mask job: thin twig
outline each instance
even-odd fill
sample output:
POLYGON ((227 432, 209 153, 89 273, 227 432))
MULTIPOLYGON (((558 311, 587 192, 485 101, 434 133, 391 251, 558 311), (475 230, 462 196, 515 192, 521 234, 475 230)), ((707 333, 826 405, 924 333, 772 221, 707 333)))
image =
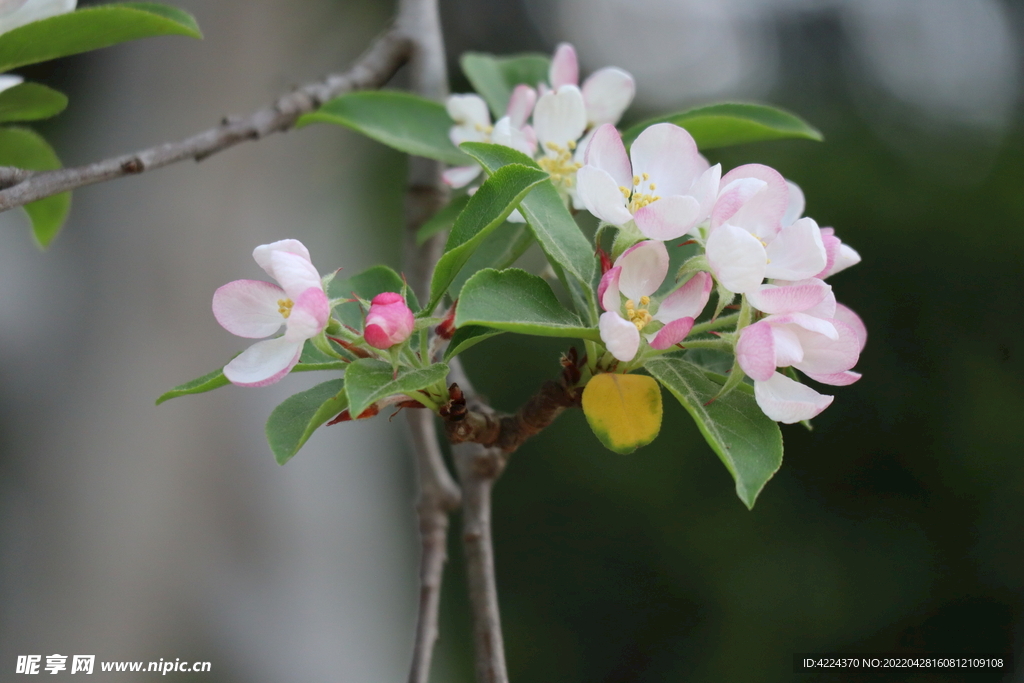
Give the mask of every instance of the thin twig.
MULTIPOLYGON (((440 596, 446 554, 449 513, 459 506, 461 494, 442 459, 433 413, 415 410, 408 412, 416 457, 419 492, 417 509, 421 539, 419 614, 408 683, 428 683, 435 644, 439 636, 438 623, 440 596)), ((437 162, 419 158, 409 158, 409 184, 406 196, 405 272, 410 285, 422 301, 428 298, 430 277, 443 245, 440 235, 420 246, 416 245, 416 234, 421 226, 445 204, 448 198, 447 188, 441 180, 442 166, 437 162)), ((437 0, 400 0, 396 29, 410 40, 412 48, 410 63, 412 92, 440 102, 448 93, 446 60, 437 4, 437 0)))
POLYGON ((379 87, 388 81, 409 57, 412 45, 407 33, 394 27, 376 40, 362 57, 345 73, 331 76, 321 82, 307 85, 279 99, 275 103, 241 119, 225 118, 221 125, 180 141, 165 143, 151 148, 78 167, 50 171, 34 172, 8 167, 0 167, 0 212, 69 190, 151 170, 189 159, 200 161, 216 153, 240 143, 290 129, 301 115, 312 111, 328 100, 350 91, 379 87))

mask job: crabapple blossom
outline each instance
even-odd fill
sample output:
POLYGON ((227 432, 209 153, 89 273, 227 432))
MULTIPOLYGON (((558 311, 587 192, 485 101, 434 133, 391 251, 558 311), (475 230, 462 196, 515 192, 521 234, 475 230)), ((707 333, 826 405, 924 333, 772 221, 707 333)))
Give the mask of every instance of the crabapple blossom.
POLYGON ((413 314, 402 295, 394 292, 384 292, 373 298, 365 320, 364 335, 366 342, 375 348, 385 350, 403 342, 412 334, 415 322, 413 314))
POLYGON ((648 127, 638 136, 627 154, 618 131, 610 123, 599 127, 588 145, 585 156, 586 165, 577 172, 577 191, 582 204, 598 218, 621 228, 633 223, 644 236, 656 240, 674 239, 692 231, 710 216, 717 195, 721 173, 720 165, 711 166, 699 153, 692 137, 685 129, 667 122, 648 127))
POLYGON ((668 272, 669 258, 665 245, 659 241, 647 240, 634 245, 623 253, 603 276, 599 286, 598 297, 605 312, 600 316, 599 329, 602 341, 615 358, 621 361, 630 361, 636 356, 644 329, 650 330, 644 337, 653 349, 662 350, 670 348, 685 338, 709 299, 712 283, 710 275, 702 272, 696 274, 681 287, 667 296, 659 303, 650 298, 661 286, 668 272))
MULTIPOLYGON (((568 43, 560 43, 554 54, 549 71, 549 81, 551 89, 557 90, 566 85, 578 86, 581 92, 585 107, 587 128, 593 129, 603 124, 616 124, 631 103, 635 93, 635 81, 630 74, 616 67, 605 67, 591 74, 580 87, 578 59, 574 47, 568 43)), ((545 88, 541 86, 542 94, 545 88)))
POLYGON ((0 0, 0 34, 4 33, 29 23, 74 10, 76 6, 77 0, 0 0))
POLYGON ((330 317, 330 307, 319 274, 311 262, 308 249, 300 242, 292 238, 257 247, 253 253, 254 260, 281 285, 253 280, 238 280, 220 287, 214 294, 212 306, 215 319, 229 332, 245 338, 262 338, 273 334, 285 325, 285 333, 281 336, 255 343, 236 357, 224 367, 224 375, 233 383, 240 386, 259 387, 278 382, 297 364, 305 341, 319 334, 325 329, 330 317))
MULTIPOLYGON (((455 146, 468 142, 488 142, 505 145, 533 157, 537 146, 537 140, 532 128, 526 124, 538 99, 535 89, 525 85, 518 85, 513 91, 504 117, 492 126, 487 104, 482 98, 475 94, 453 95, 446 100, 446 110, 455 123, 449 131, 449 137, 455 146)), ((444 182, 453 188, 461 188, 472 182, 482 170, 478 163, 446 170, 443 175, 444 182)))

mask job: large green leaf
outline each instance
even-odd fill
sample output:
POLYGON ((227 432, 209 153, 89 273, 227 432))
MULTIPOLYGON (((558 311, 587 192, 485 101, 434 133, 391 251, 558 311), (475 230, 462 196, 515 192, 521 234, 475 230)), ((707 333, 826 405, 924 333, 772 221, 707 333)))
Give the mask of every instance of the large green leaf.
POLYGON ((488 327, 473 325, 469 325, 456 330, 451 339, 448 347, 445 352, 444 357, 446 361, 455 356, 483 341, 490 338, 505 333, 500 330, 493 329, 488 327))
POLYGON ((734 477, 737 495, 751 509, 759 493, 781 465, 783 453, 782 435, 777 423, 765 416, 754 400, 752 387, 743 383, 729 394, 708 404, 718 393, 726 378, 706 372, 703 368, 680 358, 662 357, 648 362, 644 368, 674 395, 693 418, 704 437, 734 477))
POLYGON ((550 58, 541 54, 525 54, 507 57, 497 57, 484 53, 467 52, 462 55, 460 63, 464 73, 476 91, 487 103, 495 119, 504 116, 514 87, 520 83, 536 88, 539 83, 547 81, 550 67, 550 58))
MULTIPOLYGON (((10 166, 39 171, 59 169, 61 164, 52 148, 41 136, 28 129, 12 127, 0 128, 0 166, 10 166)), ((24 207, 32 223, 33 236, 40 247, 45 248, 53 241, 63 225, 70 210, 71 196, 70 192, 64 192, 28 204, 24 207)))
POLYGON ((753 142, 794 138, 820 141, 824 138, 819 131, 795 115, 782 110, 764 105, 752 104, 724 103, 706 106, 650 119, 632 126, 623 133, 623 141, 628 147, 645 128, 656 123, 669 122, 683 127, 692 135, 701 150, 753 142))
POLYGON ((395 394, 415 395, 417 391, 445 381, 449 370, 446 364, 438 363, 423 369, 407 370, 400 370, 396 378, 391 365, 385 362, 373 359, 361 359, 351 363, 346 375, 346 390, 350 403, 349 407, 351 415, 358 416, 371 405, 382 399, 395 394))
POLYGON ((265 430, 268 442, 278 463, 283 465, 294 456, 318 427, 347 408, 348 400, 344 388, 344 379, 335 379, 320 384, 310 389, 291 396, 274 409, 268 419, 265 430))
POLYGON ((181 35, 198 38, 202 35, 193 17, 182 10, 154 3, 116 3, 85 8, 51 17, 16 28, 0 36, 0 72, 26 65, 93 50, 137 39, 162 35, 181 35))
POLYGON ((509 164, 498 169, 488 178, 474 195, 456 221, 448 238, 444 251, 435 268, 431 282, 431 298, 425 310, 432 311, 444 295, 460 270, 487 235, 504 222, 530 189, 549 177, 544 171, 519 164, 509 164))
POLYGON ((302 116, 297 123, 298 127, 317 122, 332 123, 350 128, 384 144, 407 154, 435 159, 456 165, 467 165, 472 161, 451 143, 448 134, 454 123, 442 104, 411 94, 392 91, 362 91, 347 94, 327 102, 319 110, 302 116))
MULTIPOLYGON (((596 272, 596 258, 589 241, 578 227, 568 210, 564 201, 551 182, 541 182, 521 201, 521 211, 527 220, 535 237, 549 259, 581 282, 585 287, 590 287, 596 272)), ((500 145, 481 143, 463 143, 462 148, 482 165, 488 173, 493 174, 497 169, 509 164, 521 164, 538 168, 535 162, 519 151, 500 145)))
POLYGON ((66 108, 68 101, 66 96, 57 91, 37 83, 22 83, 0 92, 0 123, 37 120, 49 118, 58 114, 66 108))
MULTIPOLYGON (((376 265, 348 279, 335 278, 327 287, 328 296, 333 299, 348 298, 354 296, 370 301, 381 292, 401 292, 406 283, 397 272, 385 265, 376 265)), ((362 329, 363 317, 364 313, 357 302, 343 303, 334 310, 341 322, 358 330, 362 329)), ((414 312, 419 306, 413 291, 409 288, 406 292, 406 302, 414 312)))
POLYGON ((449 288, 449 294, 456 299, 466 282, 479 271, 486 268, 502 270, 512 266, 529 248, 535 242, 526 223, 508 221, 485 238, 456 276, 449 288))
POLYGON ((514 268, 501 271, 490 269, 481 270, 468 281, 462 289, 456 311, 455 324, 458 329, 466 325, 480 325, 496 329, 530 335, 579 338, 600 341, 598 329, 585 327, 577 316, 566 308, 557 298, 548 283, 538 276, 514 268))

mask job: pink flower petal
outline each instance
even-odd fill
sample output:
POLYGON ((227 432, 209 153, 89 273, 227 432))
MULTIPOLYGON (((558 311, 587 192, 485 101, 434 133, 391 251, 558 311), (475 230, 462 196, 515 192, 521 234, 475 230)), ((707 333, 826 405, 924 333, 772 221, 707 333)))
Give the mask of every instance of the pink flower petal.
POLYGON ((866 327, 861 318, 850 308, 842 304, 837 304, 834 316, 835 319, 845 324, 853 330, 858 339, 860 350, 864 349, 867 339, 867 332, 866 327))
POLYGON ((823 227, 821 231, 822 242, 826 253, 826 264, 823 270, 814 277, 824 279, 830 273, 834 266, 836 258, 842 243, 840 239, 834 236, 830 231, 827 235, 823 227))
POLYGON ((674 320, 666 325, 654 335, 648 337, 651 348, 658 350, 668 349, 684 340, 692 328, 695 320, 691 317, 685 317, 674 320))
POLYGON ((699 153, 695 141, 685 129, 670 123, 659 123, 646 128, 635 140, 630 151, 633 174, 643 180, 638 190, 644 193, 663 197, 687 194, 694 181, 707 169, 707 163, 699 153), (654 189, 649 188, 651 183, 655 185, 654 189), (644 174, 648 174, 648 179, 644 180, 644 174))
POLYGON ((519 129, 523 127, 532 112, 537 100, 537 92, 531 87, 524 84, 519 84, 513 89, 508 106, 506 110, 506 116, 510 119, 512 127, 519 129))
POLYGON ((660 287, 668 271, 669 257, 665 246, 661 241, 645 240, 627 249, 616 261, 614 265, 622 269, 619 278, 619 289, 627 298, 636 302, 638 309, 640 297, 653 295, 660 287))
POLYGON ((549 81, 553 89, 557 90, 564 85, 579 85, 579 72, 577 55, 573 46, 568 43, 561 43, 557 47, 552 59, 549 71, 549 81))
POLYGON ((585 80, 581 88, 586 107, 588 123, 594 126, 617 123, 632 101, 635 93, 635 82, 632 76, 623 70, 613 67, 606 67, 595 72, 585 80))
POLYGON ((414 329, 415 321, 412 312, 401 295, 394 292, 385 292, 378 295, 373 299, 365 320, 364 337, 370 345, 380 349, 387 349, 408 339, 414 329))
POLYGON ((833 275, 847 268, 857 264, 861 261, 861 255, 851 247, 845 244, 841 244, 837 253, 834 264, 829 271, 827 276, 833 275))
POLYGON ((464 187, 478 177, 482 170, 480 166, 475 164, 467 166, 449 168, 442 174, 443 180, 450 187, 457 189, 464 187))
POLYGON ((767 259, 764 247, 758 239, 744 229, 725 223, 712 233, 706 244, 706 255, 717 279, 729 291, 737 293, 748 293, 757 289, 764 279, 767 259))
POLYGON ((795 325, 807 331, 822 335, 830 339, 835 340, 839 339, 839 333, 834 325, 832 321, 823 319, 803 313, 800 312, 781 315, 773 315, 763 319, 774 326, 791 325, 795 325))
POLYGON ((645 236, 651 239, 663 241, 678 238, 690 231, 700 220, 700 205, 693 197, 686 195, 672 195, 661 199, 637 210, 633 217, 637 227, 645 236))
POLYGON ((255 343, 226 365, 223 370, 226 377, 234 384, 247 387, 260 387, 275 383, 285 376, 297 363, 301 354, 302 342, 295 343, 287 341, 284 336, 255 343))
POLYGON ((742 209, 747 202, 751 201, 756 194, 767 191, 768 183, 757 178, 739 178, 731 181, 727 184, 721 178, 719 182, 721 188, 712 208, 710 230, 714 231, 717 227, 727 222, 742 209))
POLYGON ((773 420, 789 424, 812 418, 819 414, 832 403, 834 397, 820 394, 812 389, 781 374, 775 373, 769 380, 755 382, 755 399, 766 416, 773 420))
POLYGON ((320 276, 309 260, 298 255, 282 251, 275 251, 270 254, 270 266, 268 270, 290 297, 295 300, 304 292, 311 287, 322 288, 320 276))
POLYGON ((801 362, 804 357, 804 353, 800 338, 791 326, 771 325, 772 329, 776 367, 788 367, 801 362))
POLYGON ((598 297, 604 310, 609 311, 619 311, 621 304, 619 285, 619 280, 622 269, 621 266, 609 269, 601 278, 598 289, 598 297))
POLYGON ((767 242, 773 239, 782 227, 781 221, 789 205, 789 188, 784 178, 775 170, 767 166, 759 164, 748 164, 734 169, 723 177, 721 183, 725 189, 735 180, 751 178, 763 181, 768 185, 752 196, 728 220, 731 224, 742 227, 767 242))
POLYGON ((781 225, 784 227, 790 225, 800 218, 803 214, 805 209, 805 197, 800 187, 792 181, 786 180, 787 185, 789 190, 788 195, 788 202, 786 210, 781 220, 781 225))
POLYGON ((542 148, 545 152, 550 152, 549 144, 565 147, 569 142, 576 142, 583 134, 586 127, 586 117, 584 101, 581 93, 575 85, 563 85, 556 91, 547 93, 540 97, 536 105, 533 116, 533 126, 542 148))
POLYGON ((274 334, 286 322, 279 310, 279 301, 287 298, 285 291, 276 285, 262 281, 248 280, 238 280, 226 284, 216 290, 212 304, 213 313, 219 324, 233 334, 247 338, 261 338, 274 334))
POLYGON ((576 179, 577 196, 590 213, 602 220, 620 227, 632 221, 632 216, 626 207, 626 201, 616 182, 609 173, 594 166, 587 165, 577 170, 576 179))
POLYGON ((852 371, 845 371, 840 373, 828 374, 805 373, 810 378, 818 382, 835 386, 847 386, 852 384, 859 380, 862 376, 860 373, 852 371))
POLYGON ((618 186, 625 187, 629 191, 633 187, 630 161, 621 139, 621 135, 613 125, 605 124, 595 130, 586 149, 584 159, 586 164, 600 169, 608 173, 618 186))
POLYGON ((608 350, 617 359, 621 361, 631 361, 636 355, 640 341, 640 334, 635 325, 621 317, 617 312, 608 311, 600 316, 599 323, 599 328, 601 339, 608 350))
POLYGON ((770 324, 762 321, 748 326, 742 329, 735 348, 736 358, 743 372, 755 380, 763 381, 768 379, 775 373, 776 363, 773 332, 770 324))
POLYGON ((859 359, 860 346, 856 333, 852 328, 837 320, 832 321, 838 333, 838 339, 829 339, 823 335, 796 328, 803 351, 803 361, 793 364, 796 368, 804 372, 820 375, 827 375, 844 372, 854 367, 859 359))
POLYGON ((507 116, 499 120, 494 126, 491 136, 491 140, 494 144, 498 144, 506 146, 521 152, 532 157, 535 152, 536 142, 532 135, 527 135, 523 130, 513 127, 511 123, 510 118, 507 116))
POLYGON ((661 302, 654 319, 667 324, 682 318, 696 318, 703 310, 709 299, 713 283, 711 275, 705 272, 698 272, 683 285, 671 293, 661 302))
POLYGON ((272 258, 273 254, 279 252, 291 254, 298 256, 311 263, 310 254, 306 248, 300 241, 293 239, 286 239, 272 243, 256 247, 253 252, 253 258, 269 275, 275 279, 279 280, 273 271, 272 258))
POLYGON ((756 309, 769 314, 784 314, 805 311, 817 305, 823 301, 832 288, 820 279, 810 279, 801 281, 789 286, 780 286, 772 284, 763 284, 757 289, 747 294, 751 305, 756 309))
POLYGON ((328 299, 323 290, 318 287, 310 287, 295 300, 287 322, 285 337, 289 342, 300 342, 319 334, 327 325, 330 315, 330 308, 328 299))
POLYGON ((765 273, 766 277, 784 280, 801 280, 813 277, 822 271, 826 264, 826 255, 820 230, 812 218, 803 218, 783 229, 777 235, 767 246, 766 253, 769 260, 765 273))

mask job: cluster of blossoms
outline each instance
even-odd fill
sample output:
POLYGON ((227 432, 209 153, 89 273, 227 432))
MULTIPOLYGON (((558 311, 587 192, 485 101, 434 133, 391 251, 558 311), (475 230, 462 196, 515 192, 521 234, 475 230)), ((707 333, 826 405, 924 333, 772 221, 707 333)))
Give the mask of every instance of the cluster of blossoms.
MULTIPOLYGON (((254 259, 279 285, 257 280, 237 280, 220 287, 214 294, 212 306, 215 318, 226 330, 240 337, 258 339, 274 335, 284 326, 284 335, 257 342, 230 361, 223 369, 225 377, 238 386, 261 387, 275 383, 289 373, 299 361, 306 340, 319 340, 325 347, 328 328, 341 335, 346 329, 331 318, 332 307, 350 300, 329 301, 324 287, 334 275, 322 278, 312 264, 308 250, 297 240, 287 239, 257 247, 253 253, 254 259)), ((385 351, 407 340, 414 330, 414 318, 401 293, 383 292, 369 301, 361 336, 353 330, 347 330, 348 339, 335 339, 364 358, 375 354, 374 350, 385 351)))
MULTIPOLYGON (((866 340, 866 328, 854 312, 837 302, 825 279, 860 260, 858 253, 804 214, 804 197, 800 188, 767 165, 743 165, 723 175, 720 164, 710 165, 687 130, 667 122, 650 126, 637 137, 628 152, 615 125, 632 100, 635 86, 631 75, 612 67, 597 71, 578 89, 578 67, 574 48, 563 43, 553 57, 548 84, 516 87, 505 116, 491 127, 485 102, 476 95, 456 95, 448 99, 448 111, 456 124, 449 133, 454 144, 475 140, 507 145, 536 158, 574 208, 587 210, 633 244, 605 269, 597 294, 603 310, 599 325, 602 341, 616 360, 627 363, 675 348, 688 336, 717 282, 720 297, 742 296, 740 330, 720 335, 734 350, 739 368, 754 381, 755 397, 763 412, 773 420, 789 423, 810 419, 833 401, 778 370, 794 367, 815 381, 833 385, 848 385, 861 377, 852 371, 866 340), (669 257, 664 242, 687 236, 704 250, 684 269, 694 275, 659 303, 651 299, 668 275, 669 257)), ((480 171, 477 166, 450 169, 445 179, 455 188, 470 184, 480 171)))

